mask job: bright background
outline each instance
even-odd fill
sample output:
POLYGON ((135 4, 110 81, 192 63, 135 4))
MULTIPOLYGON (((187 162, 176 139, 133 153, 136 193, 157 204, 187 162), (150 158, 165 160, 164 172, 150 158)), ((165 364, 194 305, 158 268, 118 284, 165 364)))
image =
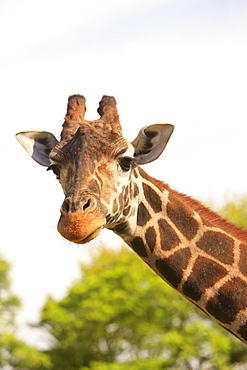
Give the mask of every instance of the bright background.
POLYGON ((39 310, 48 294, 59 298, 78 273, 78 261, 86 259, 91 248, 100 248, 103 242, 113 246, 120 242, 112 233, 104 231, 98 239, 87 246, 75 246, 62 239, 56 230, 63 195, 54 175, 32 161, 18 143, 14 136, 17 131, 34 129, 52 131, 58 138, 66 109, 68 96, 77 93, 85 95, 87 100, 87 119, 96 119, 98 103, 103 94, 116 96, 125 138, 134 139, 141 126, 169 122, 177 127, 162 157, 144 168, 152 175, 167 182, 174 188, 200 199, 214 199, 219 205, 225 193, 242 194, 247 191, 246 170, 247 112, 247 0, 69 0, 0 0, 0 97, 2 133, 1 146, 1 175, 2 232, 0 253, 12 263, 13 291, 23 299, 23 308, 20 316, 21 334, 32 343, 38 344, 43 341, 40 333, 31 334, 22 324, 37 319, 39 310))

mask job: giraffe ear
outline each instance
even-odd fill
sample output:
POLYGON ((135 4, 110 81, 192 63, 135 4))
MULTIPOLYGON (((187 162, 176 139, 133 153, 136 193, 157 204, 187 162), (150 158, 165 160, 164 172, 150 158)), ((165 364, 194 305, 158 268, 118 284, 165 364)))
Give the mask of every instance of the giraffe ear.
POLYGON ((174 129, 174 126, 170 124, 155 124, 143 127, 139 132, 138 136, 135 139, 131 144, 134 146, 135 151, 134 155, 136 159, 136 164, 145 164, 153 161, 159 157, 165 148, 174 129))
POLYGON ((27 131, 25 132, 20 132, 16 134, 16 137, 19 142, 24 148, 27 152, 35 161, 44 166, 50 166, 49 155, 51 151, 55 146, 58 142, 54 135, 48 132, 42 131, 27 131))

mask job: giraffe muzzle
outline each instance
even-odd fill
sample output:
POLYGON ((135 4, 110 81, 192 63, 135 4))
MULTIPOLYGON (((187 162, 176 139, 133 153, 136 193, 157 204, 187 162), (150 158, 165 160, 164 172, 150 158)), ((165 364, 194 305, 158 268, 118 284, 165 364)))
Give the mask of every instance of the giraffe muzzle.
POLYGON ((61 214, 57 227, 60 234, 66 239, 70 241, 75 243, 82 244, 86 243, 94 239, 100 232, 103 228, 105 224, 105 218, 102 212, 97 200, 92 196, 86 196, 79 202, 75 202, 72 197, 66 197, 62 205, 60 210, 61 214))

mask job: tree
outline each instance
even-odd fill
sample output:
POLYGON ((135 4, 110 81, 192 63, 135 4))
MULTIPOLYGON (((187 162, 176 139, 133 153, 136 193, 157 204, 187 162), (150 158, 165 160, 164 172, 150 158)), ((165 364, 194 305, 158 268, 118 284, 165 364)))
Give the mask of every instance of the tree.
POLYGON ((118 251, 103 249, 99 255, 93 257, 90 265, 82 264, 81 269, 81 278, 73 284, 68 293, 61 301, 55 301, 51 296, 47 301, 43 309, 39 325, 47 329, 54 339, 54 345, 47 353, 50 357, 54 370, 68 369, 73 370, 124 370, 128 364, 128 370, 153 369, 199 369, 202 364, 208 363, 210 369, 229 369, 232 364, 247 360, 245 345, 211 320, 203 313, 166 284, 157 276, 133 253, 125 247, 118 251))
POLYGON ((14 322, 14 318, 17 310, 20 306, 20 300, 10 292, 10 283, 9 274, 10 268, 9 264, 5 260, 0 257, 0 312, 1 328, 6 330, 13 329, 14 322))
POLYGON ((233 199, 227 199, 227 200, 221 209, 218 210, 218 213, 229 221, 247 230, 247 195, 245 195, 240 197, 236 197, 233 199))
POLYGON ((50 369, 51 364, 49 358, 46 354, 40 352, 36 349, 28 346, 22 341, 17 338, 15 333, 16 329, 15 317, 18 309, 20 308, 20 301, 16 296, 11 293, 10 286, 10 279, 9 277, 10 267, 9 263, 2 258, 0 258, 0 330, 0 369, 33 370, 42 368, 45 369, 50 369))

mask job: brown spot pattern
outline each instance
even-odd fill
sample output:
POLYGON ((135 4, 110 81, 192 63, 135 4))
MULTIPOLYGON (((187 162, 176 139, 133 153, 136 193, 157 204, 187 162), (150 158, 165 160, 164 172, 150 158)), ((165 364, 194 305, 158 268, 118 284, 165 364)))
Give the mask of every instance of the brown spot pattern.
POLYGON ((141 237, 135 237, 131 242, 131 246, 136 253, 141 257, 147 258, 148 257, 144 243, 141 237))
POLYGON ((123 207, 123 193, 124 192, 120 193, 118 200, 120 208, 121 210, 123 207))
POLYGON ((239 268, 242 274, 245 274, 243 275, 247 276, 247 245, 242 243, 240 246, 240 255, 239 268))
POLYGON ((238 331, 238 332, 246 342, 247 340, 247 322, 246 324, 241 326, 238 331))
POLYGON ((118 204, 116 199, 114 199, 112 212, 115 214, 118 210, 118 204))
POLYGON ((143 187, 144 195, 147 201, 150 205, 156 214, 157 213, 162 211, 162 202, 160 196, 148 185, 144 183, 143 182, 143 187))
POLYGON ((220 279, 224 277, 227 273, 226 269, 213 261, 203 257, 198 257, 194 264, 192 271, 186 282, 184 283, 183 288, 183 294, 191 298, 196 301, 198 301, 207 288, 212 286, 220 279))
POLYGON ((189 240, 191 240, 197 233, 199 226, 197 222, 193 217, 193 212, 190 208, 186 206, 180 201, 170 194, 169 197, 169 201, 167 205, 167 214, 170 219, 184 236, 189 240))
POLYGON ((183 272, 187 265, 190 257, 191 253, 189 248, 184 248, 174 253, 171 257, 162 259, 158 259, 156 262, 156 266, 159 271, 164 278, 175 288, 177 288, 182 278, 183 272))
POLYGON ((230 237, 223 233, 215 231, 209 231, 205 232, 201 239, 196 243, 197 247, 204 251, 218 260, 226 264, 232 264, 234 260, 233 251, 234 244, 234 240, 230 237))
POLYGON ((138 196, 139 194, 139 189, 136 183, 134 183, 134 197, 138 196))
POLYGON ((151 217, 147 209, 143 203, 141 202, 138 207, 137 218, 137 225, 140 226, 144 226, 149 221, 151 217))
POLYGON ((128 215, 130 212, 131 207, 129 206, 123 210, 123 214, 124 216, 128 216, 128 215))
POLYGON ((138 172, 135 168, 133 171, 133 173, 136 179, 137 177, 138 179, 138 172))
POLYGON ((219 290, 217 295, 214 296, 207 304, 206 308, 208 312, 221 322, 224 323, 229 324, 234 321, 239 311, 243 309, 247 306, 247 285, 244 281, 237 277, 232 279, 224 284, 219 290))
POLYGON ((146 242, 150 250, 153 251, 156 243, 156 232, 153 226, 151 227, 149 227, 146 232, 145 235, 146 242))
POLYGON ((129 188, 127 185, 124 190, 124 206, 126 207, 128 205, 129 201, 129 188))
POLYGON ((161 246, 162 250, 170 250, 177 246, 180 242, 180 240, 177 235, 175 231, 172 228, 167 222, 165 219, 160 219, 158 221, 160 236, 161 246))

